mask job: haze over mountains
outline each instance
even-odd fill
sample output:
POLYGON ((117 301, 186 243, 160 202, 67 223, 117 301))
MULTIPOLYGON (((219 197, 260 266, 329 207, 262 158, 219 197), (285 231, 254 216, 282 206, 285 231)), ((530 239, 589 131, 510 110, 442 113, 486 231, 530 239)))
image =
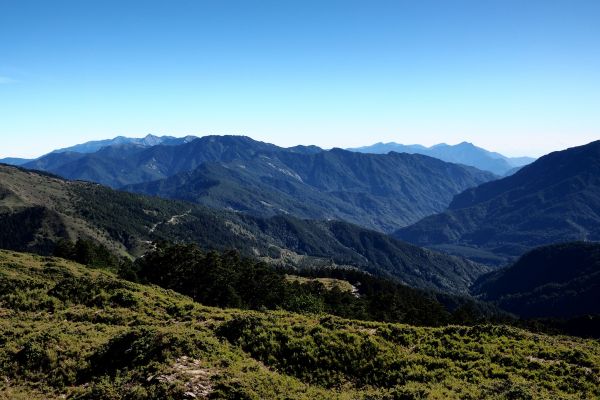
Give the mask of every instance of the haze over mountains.
POLYGON ((600 140, 586 145, 548 154, 509 177, 486 183, 457 195, 445 212, 425 218, 414 225, 399 230, 394 235, 415 244, 436 248, 486 261, 502 263, 517 256, 534 247, 552 243, 577 240, 600 241, 600 140))
POLYGON ((6 157, 8 158, 4 158, 0 159, 0 163, 2 164, 15 165, 17 166, 22 165, 31 161, 33 160, 29 159, 21 158, 10 157, 6 157))
MULTIPOLYGON (((386 154, 393 151, 398 153, 421 154, 440 159, 444 161, 472 166, 482 170, 491 172, 497 175, 502 176, 513 173, 521 167, 536 160, 531 157, 507 157, 499 153, 486 150, 467 142, 463 142, 455 145, 450 145, 443 143, 429 147, 416 144, 412 145, 405 145, 393 142, 385 143, 380 142, 373 145, 346 149, 355 152, 378 154, 386 154)), ((68 152, 83 153, 94 153, 107 146, 134 145, 140 147, 149 147, 157 145, 176 145, 190 142, 199 138, 195 136, 176 137, 170 136, 158 136, 149 133, 145 138, 132 138, 121 136, 110 139, 92 141, 64 148, 54 150, 50 153, 64 153, 68 152)), ((287 150, 300 152, 315 153, 324 150, 316 146, 295 146, 287 150)), ((0 163, 15 165, 22 165, 35 159, 9 158, 0 159, 0 163)))
MULTIPOLYGON (((164 145, 174 145, 186 143, 197 138, 194 136, 188 136, 180 138, 169 136, 158 136, 150 134, 142 138, 131 138, 122 136, 118 136, 112 139, 108 139, 91 141, 64 148, 54 150, 48 154, 59 153, 94 153, 106 147, 113 146, 129 145, 142 148, 149 147, 161 144, 164 145)), ((44 156, 34 159, 30 159, 9 157, 0 159, 0 163, 19 166, 28 163, 32 162, 44 156)))
POLYGON ((121 143, 105 147, 94 153, 54 152, 24 165, 24 167, 51 172, 69 179, 86 180, 137 192, 190 201, 214 207, 246 212, 260 216, 287 214, 314 219, 340 219, 378 230, 390 232, 445 209, 455 195, 464 190, 495 178, 493 174, 465 166, 443 162, 437 159, 418 155, 393 153, 385 155, 363 154, 337 149, 325 151, 313 146, 299 146, 287 149, 241 136, 208 136, 178 144, 145 146, 134 143, 121 143))
POLYGON ((176 145, 186 143, 198 138, 194 136, 186 136, 181 138, 170 136, 158 136, 151 134, 149 134, 142 138, 131 138, 122 136, 118 136, 112 139, 99 140, 95 141, 91 141, 65 148, 55 150, 51 153, 63 153, 67 152, 88 153, 93 153, 105 147, 111 146, 128 145, 132 145, 140 147, 149 147, 159 145, 176 145))
POLYGON ((405 145, 393 142, 385 143, 380 142, 373 145, 348 149, 348 150, 365 153, 386 154, 392 151, 402 153, 421 154, 440 159, 444 161, 472 166, 482 170, 489 171, 497 175, 502 176, 513 173, 521 167, 536 160, 530 157, 507 157, 495 152, 491 152, 467 142, 463 142, 455 145, 450 145, 442 143, 429 147, 422 146, 417 144, 413 145, 405 145))

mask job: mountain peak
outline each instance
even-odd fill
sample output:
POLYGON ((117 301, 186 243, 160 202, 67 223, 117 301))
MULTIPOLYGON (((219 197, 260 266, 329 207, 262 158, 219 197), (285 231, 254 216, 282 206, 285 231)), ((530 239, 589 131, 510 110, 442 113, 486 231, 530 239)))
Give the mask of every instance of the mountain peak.
POLYGON ((526 157, 512 158, 506 157, 498 153, 491 152, 479 147, 470 142, 464 141, 455 145, 450 145, 446 143, 441 143, 428 147, 420 145, 404 145, 392 142, 388 143, 379 143, 369 146, 347 150, 365 153, 385 154, 392 151, 401 153, 420 154, 439 159, 443 161, 471 166, 482 170, 491 172, 499 176, 503 176, 516 167, 521 167, 535 160, 526 157))
POLYGON ((149 147, 161 144, 166 145, 175 145, 190 142, 194 136, 187 136, 183 138, 178 138, 171 136, 157 136, 150 133, 142 138, 131 138, 120 135, 110 139, 91 141, 65 148, 55 150, 51 153, 65 153, 70 152, 87 154, 96 152, 106 147, 118 145, 132 145, 145 147, 149 147))

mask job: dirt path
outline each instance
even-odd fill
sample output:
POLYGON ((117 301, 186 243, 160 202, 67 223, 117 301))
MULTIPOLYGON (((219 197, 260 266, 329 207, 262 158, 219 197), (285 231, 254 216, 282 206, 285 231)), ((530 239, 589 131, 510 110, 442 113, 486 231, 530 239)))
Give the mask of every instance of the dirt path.
POLYGON ((184 217, 190 214, 192 210, 191 209, 182 214, 177 215, 173 215, 169 220, 161 222, 159 222, 155 224, 150 228, 149 233, 153 233, 161 224, 175 224, 179 223, 179 220, 184 217))

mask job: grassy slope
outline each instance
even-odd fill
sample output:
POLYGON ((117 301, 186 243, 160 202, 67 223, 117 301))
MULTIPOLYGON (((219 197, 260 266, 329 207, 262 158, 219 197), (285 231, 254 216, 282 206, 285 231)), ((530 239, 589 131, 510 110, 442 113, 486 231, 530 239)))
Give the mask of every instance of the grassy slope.
POLYGON ((291 282, 297 282, 303 284, 313 282, 318 282, 322 284, 328 290, 332 290, 335 288, 343 292, 349 292, 351 293, 357 290, 352 284, 345 280, 330 278, 309 278, 300 276, 292 275, 286 275, 286 279, 291 282))
POLYGON ((192 392, 198 397, 241 399, 363 399, 431 398, 436 399, 594 398, 600 395, 600 345, 596 341, 539 335, 513 328, 492 326, 429 328, 345 320, 326 316, 306 316, 281 312, 255 312, 209 308, 194 303, 185 297, 169 291, 122 281, 103 271, 93 270, 59 259, 0 251, 0 376, 0 398, 21 399, 55 399, 63 395, 91 399, 185 398, 184 392, 192 392))

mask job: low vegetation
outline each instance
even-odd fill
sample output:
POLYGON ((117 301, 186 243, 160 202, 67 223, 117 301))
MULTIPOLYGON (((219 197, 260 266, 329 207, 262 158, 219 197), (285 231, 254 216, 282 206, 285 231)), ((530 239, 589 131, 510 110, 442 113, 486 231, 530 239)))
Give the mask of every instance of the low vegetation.
POLYGON ((347 281, 339 279, 329 278, 318 278, 320 277, 312 278, 295 275, 286 275, 285 277, 287 281, 297 283, 304 284, 308 284, 312 283, 317 282, 323 285, 325 289, 330 290, 339 290, 343 292, 354 293, 358 298, 358 289, 351 284, 347 281))
POLYGON ((200 303, 213 306, 252 309, 282 309, 295 312, 312 313, 323 312, 347 318, 391 322, 401 322, 419 325, 438 326, 450 323, 471 323, 505 318, 504 314, 496 309, 457 296, 445 295, 446 306, 437 300, 434 293, 418 290, 353 269, 327 268, 318 268, 296 271, 299 275, 290 276, 286 268, 275 268, 267 263, 246 257, 241 257, 239 253, 232 251, 221 253, 213 251, 205 252, 194 245, 180 245, 156 242, 155 249, 120 271, 120 276, 144 283, 150 283, 188 295, 200 303))
POLYGON ((119 279, 113 273, 80 265, 63 259, 0 251, 0 390, 0 399, 171 399, 194 398, 227 399, 540 399, 590 399, 600 397, 600 345, 597 341, 537 334, 511 327, 486 325, 468 327, 456 325, 434 328, 343 319, 321 313, 297 314, 281 311, 255 311, 207 307, 173 291, 119 279))
POLYGON ((600 338, 600 321, 597 315, 588 315, 572 318, 553 318, 519 319, 488 302, 479 301, 469 297, 439 292, 419 290, 351 268, 314 267, 297 270, 281 267, 276 267, 253 258, 243 257, 237 252, 203 252, 195 244, 178 245, 165 242, 153 243, 154 250, 134 262, 125 257, 116 257, 100 244, 79 238, 75 243, 63 240, 56 246, 55 255, 95 268, 102 268, 117 273, 122 278, 136 282, 151 283, 191 296, 195 300, 207 305, 251 309, 278 309, 306 313, 323 312, 347 318, 385 322, 401 322, 415 325, 440 326, 451 324, 471 325, 485 323, 512 325, 538 332, 600 338))

